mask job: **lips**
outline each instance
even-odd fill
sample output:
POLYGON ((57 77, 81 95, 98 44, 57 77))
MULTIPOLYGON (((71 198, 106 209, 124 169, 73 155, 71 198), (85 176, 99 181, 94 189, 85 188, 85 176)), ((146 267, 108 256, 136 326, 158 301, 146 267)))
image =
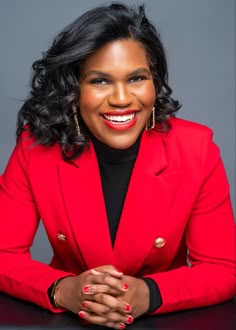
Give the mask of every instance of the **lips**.
POLYGON ((103 120, 104 118, 104 123, 110 128, 117 130, 123 130, 133 127, 136 122, 137 118, 136 117, 136 112, 137 114, 138 110, 123 110, 121 111, 119 110, 111 112, 103 114, 102 113, 103 120))
POLYGON ((125 115, 105 115, 104 113, 103 117, 107 120, 115 124, 121 124, 126 123, 130 121, 134 118, 135 114, 136 113, 131 113, 133 114, 125 115))

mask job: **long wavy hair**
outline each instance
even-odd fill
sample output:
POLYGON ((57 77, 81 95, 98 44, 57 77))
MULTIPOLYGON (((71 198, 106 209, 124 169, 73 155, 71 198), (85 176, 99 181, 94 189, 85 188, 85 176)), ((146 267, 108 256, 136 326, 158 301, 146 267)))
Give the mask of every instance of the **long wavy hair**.
POLYGON ((63 160, 69 160, 77 157, 88 143, 87 129, 78 111, 81 135, 78 135, 73 115, 72 106, 79 99, 80 89, 80 69, 87 57, 109 42, 124 39, 131 39, 137 41, 143 45, 146 51, 156 90, 156 96, 155 106, 157 110, 155 119, 159 128, 168 127, 168 118, 175 115, 180 106, 179 102, 171 97, 172 91, 168 84, 168 72, 165 52, 159 35, 155 28, 145 15, 144 5, 130 7, 120 3, 111 4, 97 7, 85 13, 65 28, 54 40, 48 51, 44 53, 42 58, 34 62, 32 66, 32 74, 30 94, 18 113, 17 126, 17 137, 21 134, 23 130, 28 130, 39 144, 50 146, 59 143, 61 147, 63 160))

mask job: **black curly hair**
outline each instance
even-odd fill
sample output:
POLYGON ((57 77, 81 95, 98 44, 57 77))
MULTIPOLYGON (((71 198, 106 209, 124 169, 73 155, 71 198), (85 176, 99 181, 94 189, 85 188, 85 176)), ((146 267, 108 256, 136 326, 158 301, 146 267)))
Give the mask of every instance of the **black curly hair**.
POLYGON ((18 114, 16 135, 20 136, 23 130, 28 130, 34 137, 37 143, 49 146, 59 142, 61 147, 63 160, 69 160, 77 157, 88 143, 88 136, 86 127, 78 112, 81 134, 78 135, 73 117, 72 106, 79 98, 79 80, 80 68, 86 58, 108 42, 123 39, 130 39, 138 41, 145 47, 156 90, 156 118, 159 128, 168 127, 168 118, 175 115, 180 106, 179 102, 171 97, 172 91, 168 84, 168 72, 165 52, 158 33, 155 28, 145 15, 144 5, 140 5, 136 8, 127 6, 121 3, 110 3, 112 4, 97 7, 85 13, 65 28, 54 40, 48 51, 43 54, 43 58, 34 62, 32 66, 32 77, 30 95, 24 103, 18 114))

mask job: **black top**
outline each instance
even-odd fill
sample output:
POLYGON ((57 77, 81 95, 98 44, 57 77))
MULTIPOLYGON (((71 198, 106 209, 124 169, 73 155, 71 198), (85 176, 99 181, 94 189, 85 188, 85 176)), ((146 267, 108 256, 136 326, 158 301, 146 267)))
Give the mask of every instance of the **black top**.
POLYGON ((112 244, 114 246, 115 239, 118 227, 129 182, 131 173, 133 168, 138 151, 140 142, 140 136, 137 140, 134 145, 126 149, 114 149, 110 147, 94 137, 92 139, 98 160, 103 191, 106 210, 109 226, 112 244))
MULTIPOLYGON (((134 144, 130 147, 126 149, 115 149, 110 147, 99 140, 92 136, 91 137, 98 160, 102 185, 107 216, 110 232, 112 245, 114 246, 117 231, 127 191, 132 170, 138 153, 141 138, 141 134, 134 144)), ((150 292, 150 299, 148 313, 152 312, 161 306, 162 302, 159 289, 155 281, 150 278, 145 278, 143 279, 149 288, 150 292)))

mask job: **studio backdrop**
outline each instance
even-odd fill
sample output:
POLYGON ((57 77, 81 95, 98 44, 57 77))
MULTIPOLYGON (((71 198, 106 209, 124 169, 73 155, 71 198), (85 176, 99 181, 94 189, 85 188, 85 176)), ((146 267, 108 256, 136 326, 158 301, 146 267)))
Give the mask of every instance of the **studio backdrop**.
MULTIPOLYGON (((127 0, 127 4, 145 4, 147 14, 159 31, 166 50, 169 69, 169 83, 173 91, 173 96, 181 102, 183 108, 179 111, 178 116, 189 120, 198 122, 208 126, 214 130, 214 139, 220 148, 231 188, 231 194, 234 210, 236 209, 235 200, 235 59, 235 0, 127 0)), ((15 129, 17 113, 28 94, 31 68, 32 62, 40 58, 43 51, 47 50, 56 34, 65 26, 71 22, 85 11, 106 1, 94 0, 0 0, 0 98, 1 102, 0 111, 0 173, 3 172, 15 143, 15 129)), ((51 259, 51 251, 44 230, 40 224, 32 250, 33 257, 46 262, 51 259)))

